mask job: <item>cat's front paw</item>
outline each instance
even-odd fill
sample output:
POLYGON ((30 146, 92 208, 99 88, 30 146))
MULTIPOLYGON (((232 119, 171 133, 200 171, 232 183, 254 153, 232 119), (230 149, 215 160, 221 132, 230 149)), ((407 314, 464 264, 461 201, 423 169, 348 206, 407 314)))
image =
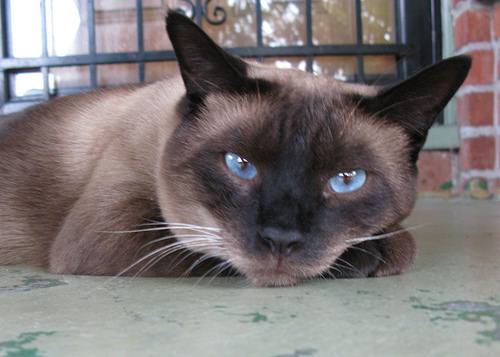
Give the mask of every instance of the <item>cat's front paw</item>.
MULTIPOLYGON (((340 256, 332 267, 331 272, 336 278, 348 278, 377 277, 400 274, 406 271, 410 265, 414 262, 416 254, 416 246, 415 241, 409 232, 405 231, 395 235, 381 239, 363 242, 355 245, 349 248, 340 256)), ((392 231, 399 230, 401 227, 393 227, 392 231)))

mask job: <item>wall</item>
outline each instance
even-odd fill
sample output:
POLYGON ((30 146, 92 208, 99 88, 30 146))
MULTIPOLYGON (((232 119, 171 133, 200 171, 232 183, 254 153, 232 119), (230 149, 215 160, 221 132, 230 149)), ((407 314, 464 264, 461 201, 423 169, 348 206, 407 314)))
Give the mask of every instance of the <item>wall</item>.
POLYGON ((452 7, 451 11, 453 22, 455 54, 469 54, 473 59, 473 64, 467 80, 457 94, 457 121, 460 132, 460 148, 458 152, 448 151, 428 151, 423 153, 419 163, 421 173, 420 186, 421 192, 443 195, 451 195, 464 193, 479 197, 488 197, 492 195, 500 195, 500 1, 452 0, 452 7))

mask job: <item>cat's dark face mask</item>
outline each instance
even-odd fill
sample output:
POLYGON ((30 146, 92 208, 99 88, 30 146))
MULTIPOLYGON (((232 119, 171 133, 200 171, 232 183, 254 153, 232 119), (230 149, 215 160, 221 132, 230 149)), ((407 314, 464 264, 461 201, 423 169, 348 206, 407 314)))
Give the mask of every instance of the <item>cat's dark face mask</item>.
POLYGON ((179 103, 178 110, 183 119, 167 146, 160 179, 168 183, 169 191, 161 205, 166 219, 215 228, 212 237, 207 238, 207 245, 199 244, 199 251, 207 252, 225 261, 258 285, 288 285, 309 277, 328 274, 343 264, 341 255, 353 245, 352 240, 377 233, 399 222, 408 215, 414 205, 416 181, 416 160, 435 117, 462 83, 470 65, 468 57, 457 57, 444 61, 391 88, 380 89, 342 84, 329 79, 299 72, 251 65, 226 53, 189 20, 179 14, 170 14, 167 29, 177 55, 186 90, 186 97, 179 103))

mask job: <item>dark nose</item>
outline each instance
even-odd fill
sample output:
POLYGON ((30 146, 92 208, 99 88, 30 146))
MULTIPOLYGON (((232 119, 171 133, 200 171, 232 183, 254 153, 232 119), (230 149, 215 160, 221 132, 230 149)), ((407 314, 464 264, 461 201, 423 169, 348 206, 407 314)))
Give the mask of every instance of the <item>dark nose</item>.
POLYGON ((288 255, 297 250, 302 246, 302 241, 301 243, 302 235, 298 231, 294 230, 283 230, 285 229, 267 227, 260 230, 257 238, 260 244, 271 251, 271 253, 275 254, 279 254, 288 255))

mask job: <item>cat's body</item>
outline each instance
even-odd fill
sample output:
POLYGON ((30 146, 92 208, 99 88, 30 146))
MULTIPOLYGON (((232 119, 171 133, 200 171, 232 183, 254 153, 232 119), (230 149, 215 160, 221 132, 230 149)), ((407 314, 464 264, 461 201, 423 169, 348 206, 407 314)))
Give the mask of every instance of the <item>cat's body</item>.
MULTIPOLYGON (((257 285, 284 285, 329 272, 333 264, 346 268, 337 276, 374 276, 400 273, 414 260, 415 248, 412 237, 404 231, 385 240, 362 243, 351 249, 348 239, 397 230, 399 222, 409 214, 415 199, 416 159, 432 120, 399 125, 391 120, 405 114, 394 105, 401 100, 412 101, 398 93, 405 92, 404 84, 392 92, 365 86, 349 85, 295 71, 284 71, 245 63, 224 53, 183 17, 170 13, 169 32, 180 62, 182 75, 148 85, 105 90, 58 99, 0 120, 0 264, 28 264, 49 267, 50 271, 61 273, 114 275, 133 265, 126 273, 133 274, 144 268, 144 275, 178 275, 192 269, 205 274, 212 267, 228 268, 230 264, 257 285), (340 194, 324 188, 332 174, 362 167, 367 173, 366 184, 355 192, 340 194), (250 179, 235 177, 224 165, 224 156, 234 152, 252 161, 259 175, 250 179), (155 220, 167 221, 169 226, 141 226, 155 220), (388 108, 391 121, 377 116, 388 108)), ((443 88, 443 99, 419 115, 435 115, 462 82, 470 62, 463 58, 448 65, 459 76, 443 88)))
MULTIPOLYGON (((0 232, 0 257, 2 263, 48 265, 50 247, 63 225, 66 216, 101 170, 113 177, 108 187, 100 182, 96 184, 103 195, 113 187, 130 184, 136 186, 129 198, 148 199, 155 203, 155 177, 161 149, 177 125, 179 120, 175 113, 175 106, 182 96, 182 81, 180 77, 170 79, 147 86, 104 90, 57 99, 2 119, 0 123, 0 149, 3 164, 0 170, 0 180, 2 187, 0 194, 0 218, 2 228, 0 232), (159 99, 158 95, 164 96, 158 101, 150 102, 151 98, 159 99)), ((129 222, 121 230, 131 229, 140 222, 129 222)), ((158 206, 153 204, 151 209, 158 215, 158 206)), ((155 217, 147 214, 143 219, 155 217)))

